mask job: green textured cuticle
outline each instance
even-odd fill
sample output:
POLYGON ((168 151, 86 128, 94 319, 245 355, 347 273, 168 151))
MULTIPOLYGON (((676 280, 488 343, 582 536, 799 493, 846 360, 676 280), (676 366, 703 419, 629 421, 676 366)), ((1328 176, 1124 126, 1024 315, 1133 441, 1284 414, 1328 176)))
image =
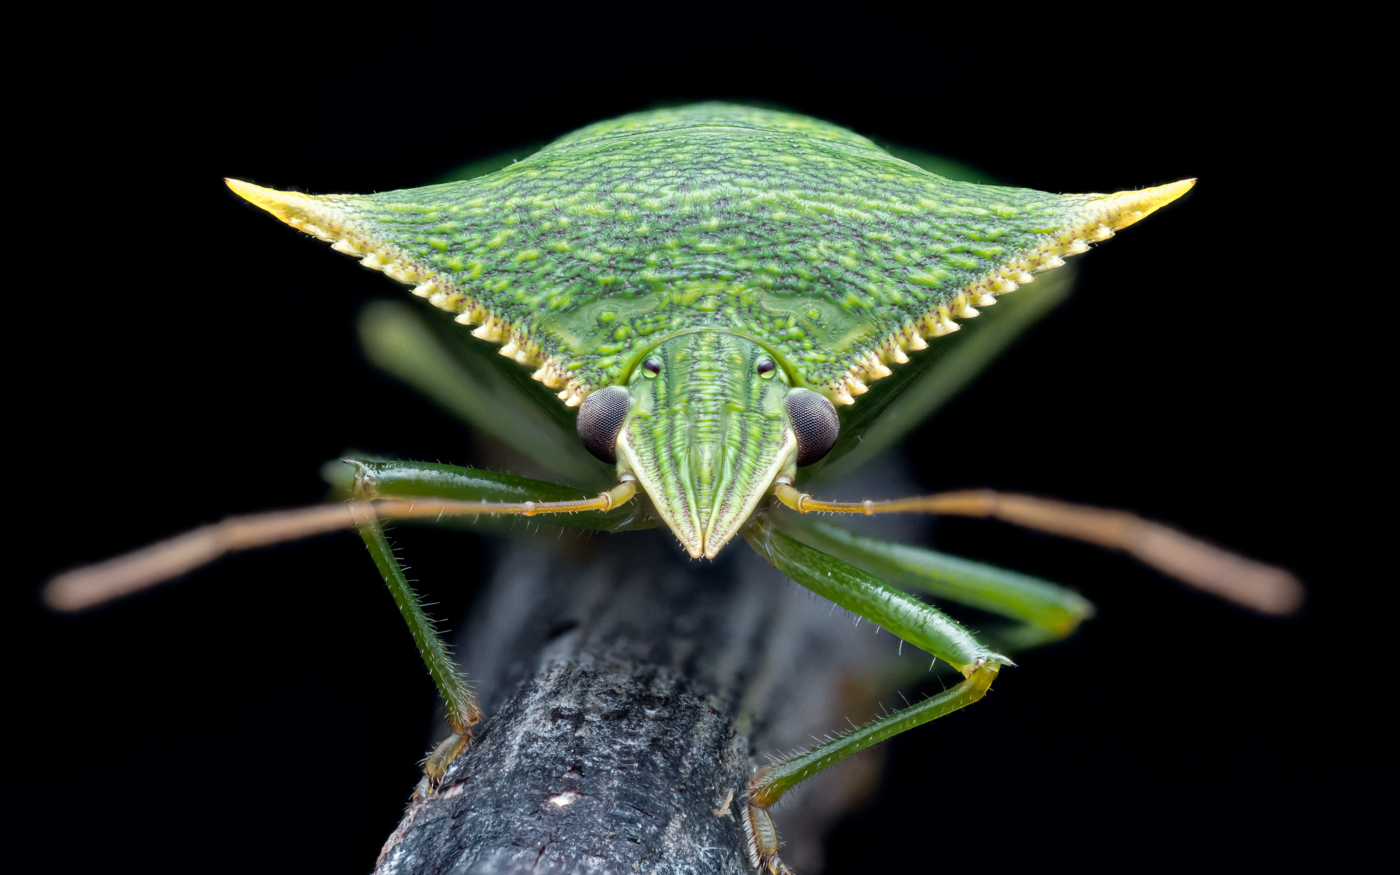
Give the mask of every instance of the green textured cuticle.
POLYGON ((954 297, 1071 215, 1079 201, 1024 189, 989 187, 942 178, 895 158, 856 134, 804 117, 743 107, 710 104, 632 116, 584 129, 501 171, 469 181, 346 199, 347 217, 374 243, 406 256, 522 331, 587 386, 616 383, 631 360, 628 351, 655 331, 713 327, 748 335, 770 347, 806 386, 835 384, 876 343, 954 297))

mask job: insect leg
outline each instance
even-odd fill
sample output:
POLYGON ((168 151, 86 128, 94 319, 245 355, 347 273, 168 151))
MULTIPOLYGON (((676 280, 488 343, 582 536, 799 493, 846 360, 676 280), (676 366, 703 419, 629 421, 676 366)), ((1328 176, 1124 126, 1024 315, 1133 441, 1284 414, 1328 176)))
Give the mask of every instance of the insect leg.
POLYGON ((1125 552, 1143 563, 1201 590, 1260 612, 1281 615, 1290 613, 1300 606, 1303 595, 1302 584, 1289 572, 1233 554, 1169 527, 1123 511, 1090 507, 1035 497, 982 490, 954 492, 885 501, 837 502, 814 499, 780 477, 774 490, 781 503, 801 513, 858 513, 866 515, 907 512, 995 518, 1020 526, 1125 552))
POLYGON ((964 676, 964 681, 938 695, 896 712, 810 750, 763 767, 751 779, 745 816, 755 865, 775 873, 785 871, 778 857, 777 839, 767 809, 789 789, 826 768, 874 744, 980 700, 1002 666, 1012 661, 987 647, 945 614, 850 564, 804 544, 775 529, 767 516, 757 516, 742 530, 746 540, 760 556, 802 586, 880 626, 939 659, 948 662, 964 676))
POLYGON ((986 611, 1015 621, 1016 625, 989 632, 987 638, 1016 651, 1057 640, 1072 634, 1081 622, 1095 613, 1093 604, 1072 590, 1027 575, 923 548, 874 539, 808 517, 785 514, 772 520, 777 527, 807 545, 848 562, 894 585, 986 611))
MULTIPOLYGON (((445 705, 452 732, 425 760, 425 775, 416 795, 432 793, 450 763, 471 743, 471 726, 481 720, 481 712, 400 567, 378 521, 382 518, 438 520, 448 515, 530 515, 608 511, 628 502, 636 492, 635 482, 628 480, 592 498, 573 499, 559 497, 577 490, 491 472, 416 463, 355 463, 354 499, 349 502, 226 519, 115 559, 58 576, 45 589, 46 602, 57 610, 78 610, 126 595, 210 563, 227 553, 287 542, 352 526, 359 532, 402 615, 445 705), (461 496, 516 497, 522 494, 553 497, 559 500, 494 501, 466 500, 461 496), (412 497, 394 493, 394 486, 426 494, 412 497), (375 486, 382 481, 390 498, 381 498, 375 486), (438 497, 432 492, 445 492, 450 497, 438 497)), ((592 525, 608 528, 616 523, 599 520, 592 525)))
MULTIPOLYGON (((472 502, 449 498, 422 497, 396 500, 365 501, 379 496, 381 480, 386 488, 396 480, 391 473, 404 474, 405 468, 413 472, 414 466, 370 465, 358 463, 354 489, 356 500, 348 505, 358 528, 405 621, 434 682, 445 703, 451 734, 436 746, 424 762, 424 775, 413 795, 420 799, 435 792, 451 762, 471 745, 472 726, 483 718, 479 705, 462 678, 417 595, 403 573, 378 520, 379 515, 408 519, 463 513, 500 513, 528 515, 596 510, 607 511, 628 501, 635 493, 635 482, 628 480, 595 498, 541 502, 472 502)), ((460 485, 463 471, 452 472, 440 465, 431 469, 438 479, 437 491, 451 493, 454 472, 460 485)), ((421 490, 424 485, 411 476, 398 478, 398 485, 415 482, 421 490)))
POLYGON ((937 695, 842 735, 832 741, 759 769, 750 780, 747 802, 741 814, 748 837, 751 860, 756 869, 779 873, 790 872, 777 855, 780 849, 777 832, 768 809, 782 794, 804 780, 858 752, 898 734, 979 701, 995 679, 1000 666, 995 663, 987 663, 976 670, 962 682, 937 695))
POLYGON ((444 701, 451 734, 430 753, 424 764, 425 775, 414 796, 426 796, 435 790, 448 766, 471 742, 472 726, 483 718, 479 706, 452 659, 445 644, 437 634, 435 623, 425 612, 420 599, 405 576, 376 516, 372 505, 360 502, 353 505, 357 516, 356 525, 408 628, 433 681, 444 701))

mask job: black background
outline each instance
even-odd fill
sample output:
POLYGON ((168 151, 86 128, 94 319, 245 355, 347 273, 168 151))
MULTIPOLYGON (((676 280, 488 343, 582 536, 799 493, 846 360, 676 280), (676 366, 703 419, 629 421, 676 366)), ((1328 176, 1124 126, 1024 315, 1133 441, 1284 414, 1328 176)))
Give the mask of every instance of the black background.
MULTIPOLYGON (((983 485, 1135 510, 1298 572, 1311 596, 1299 618, 1267 620, 1191 593, 1125 560, 992 524, 946 523, 938 546, 1068 583, 1094 599, 1101 611, 1072 641, 1027 655, 980 706, 898 739, 878 801, 831 834, 828 871, 1012 869, 1063 862, 1086 870, 1284 863, 1344 845, 1323 817, 1357 798, 1330 777, 1364 778, 1370 736, 1360 720, 1367 606, 1392 579, 1363 559, 1382 532, 1355 497, 1380 482, 1376 431, 1355 420, 1348 390, 1384 397, 1362 341, 1370 280, 1324 240, 1352 229, 1328 223, 1316 173, 1349 173, 1320 150, 1345 120, 1312 60, 1226 24, 1130 26, 1095 41, 1046 25, 1010 34, 994 19, 945 28, 893 20, 869 33, 758 27, 739 40, 700 23, 658 42, 656 24, 533 38, 527 12, 499 24, 404 29, 389 22, 333 36, 313 24, 258 29, 234 21, 176 34, 88 33, 62 77, 34 82, 23 98, 24 140, 38 173, 16 180, 29 230, 12 259, 9 410, 22 447, 11 451, 12 618, 9 724, 23 734, 9 795, 29 813, 22 846, 46 871, 367 871, 407 797, 437 704, 401 622, 354 539, 338 536, 231 559, 169 587, 81 617, 50 617, 37 604, 44 577, 232 513, 317 502, 324 493, 317 466, 348 448, 472 464, 471 437, 453 421, 366 364, 352 324, 360 304, 404 289, 237 201, 221 184, 224 176, 315 192, 363 192, 420 185, 461 163, 669 99, 757 99, 830 120, 875 138, 947 154, 1016 184, 1054 191, 1113 191, 1199 176, 1189 197, 1082 258, 1078 293, 911 440, 910 466, 927 489, 983 485)), ((402 541, 440 616, 461 616, 491 564, 488 544, 469 536, 416 532, 402 541)))

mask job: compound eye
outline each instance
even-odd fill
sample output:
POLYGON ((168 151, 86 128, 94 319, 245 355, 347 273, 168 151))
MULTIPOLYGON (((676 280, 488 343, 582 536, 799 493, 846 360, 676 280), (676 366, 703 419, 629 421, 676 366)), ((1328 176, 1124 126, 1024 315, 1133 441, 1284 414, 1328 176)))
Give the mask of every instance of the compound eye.
POLYGON ((837 412, 831 402, 819 393, 803 389, 793 389, 786 398, 786 406, 798 443, 798 454, 797 463, 799 467, 812 464, 823 458, 831 449, 839 434, 840 426, 837 412))
POLYGON ((630 396, 626 389, 619 387, 609 387, 590 394, 580 407, 577 422, 577 433, 584 447, 594 456, 607 463, 616 463, 616 442, 630 406, 630 396))
POLYGON ((642 362, 642 369, 646 377, 652 378, 660 374, 661 368, 661 363, 659 359, 653 357, 649 357, 642 362))
POLYGON ((758 361, 756 367, 757 372, 761 378, 767 379, 771 379, 776 370, 776 364, 770 359, 765 358, 758 361))

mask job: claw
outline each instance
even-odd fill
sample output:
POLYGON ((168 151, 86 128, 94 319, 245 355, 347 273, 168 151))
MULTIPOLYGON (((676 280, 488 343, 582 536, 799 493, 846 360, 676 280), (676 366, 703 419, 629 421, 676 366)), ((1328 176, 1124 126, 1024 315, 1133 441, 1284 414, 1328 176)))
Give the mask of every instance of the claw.
POLYGON ((471 739, 470 731, 455 731, 437 745, 424 761, 424 775, 415 789, 412 797, 415 801, 424 798, 436 791, 451 763, 469 746, 471 739))
POLYGON ((757 871, 761 872, 766 869, 771 875, 796 875, 778 856, 780 841, 776 828, 767 810, 749 803, 743 807, 742 820, 748 843, 751 863, 757 871))

